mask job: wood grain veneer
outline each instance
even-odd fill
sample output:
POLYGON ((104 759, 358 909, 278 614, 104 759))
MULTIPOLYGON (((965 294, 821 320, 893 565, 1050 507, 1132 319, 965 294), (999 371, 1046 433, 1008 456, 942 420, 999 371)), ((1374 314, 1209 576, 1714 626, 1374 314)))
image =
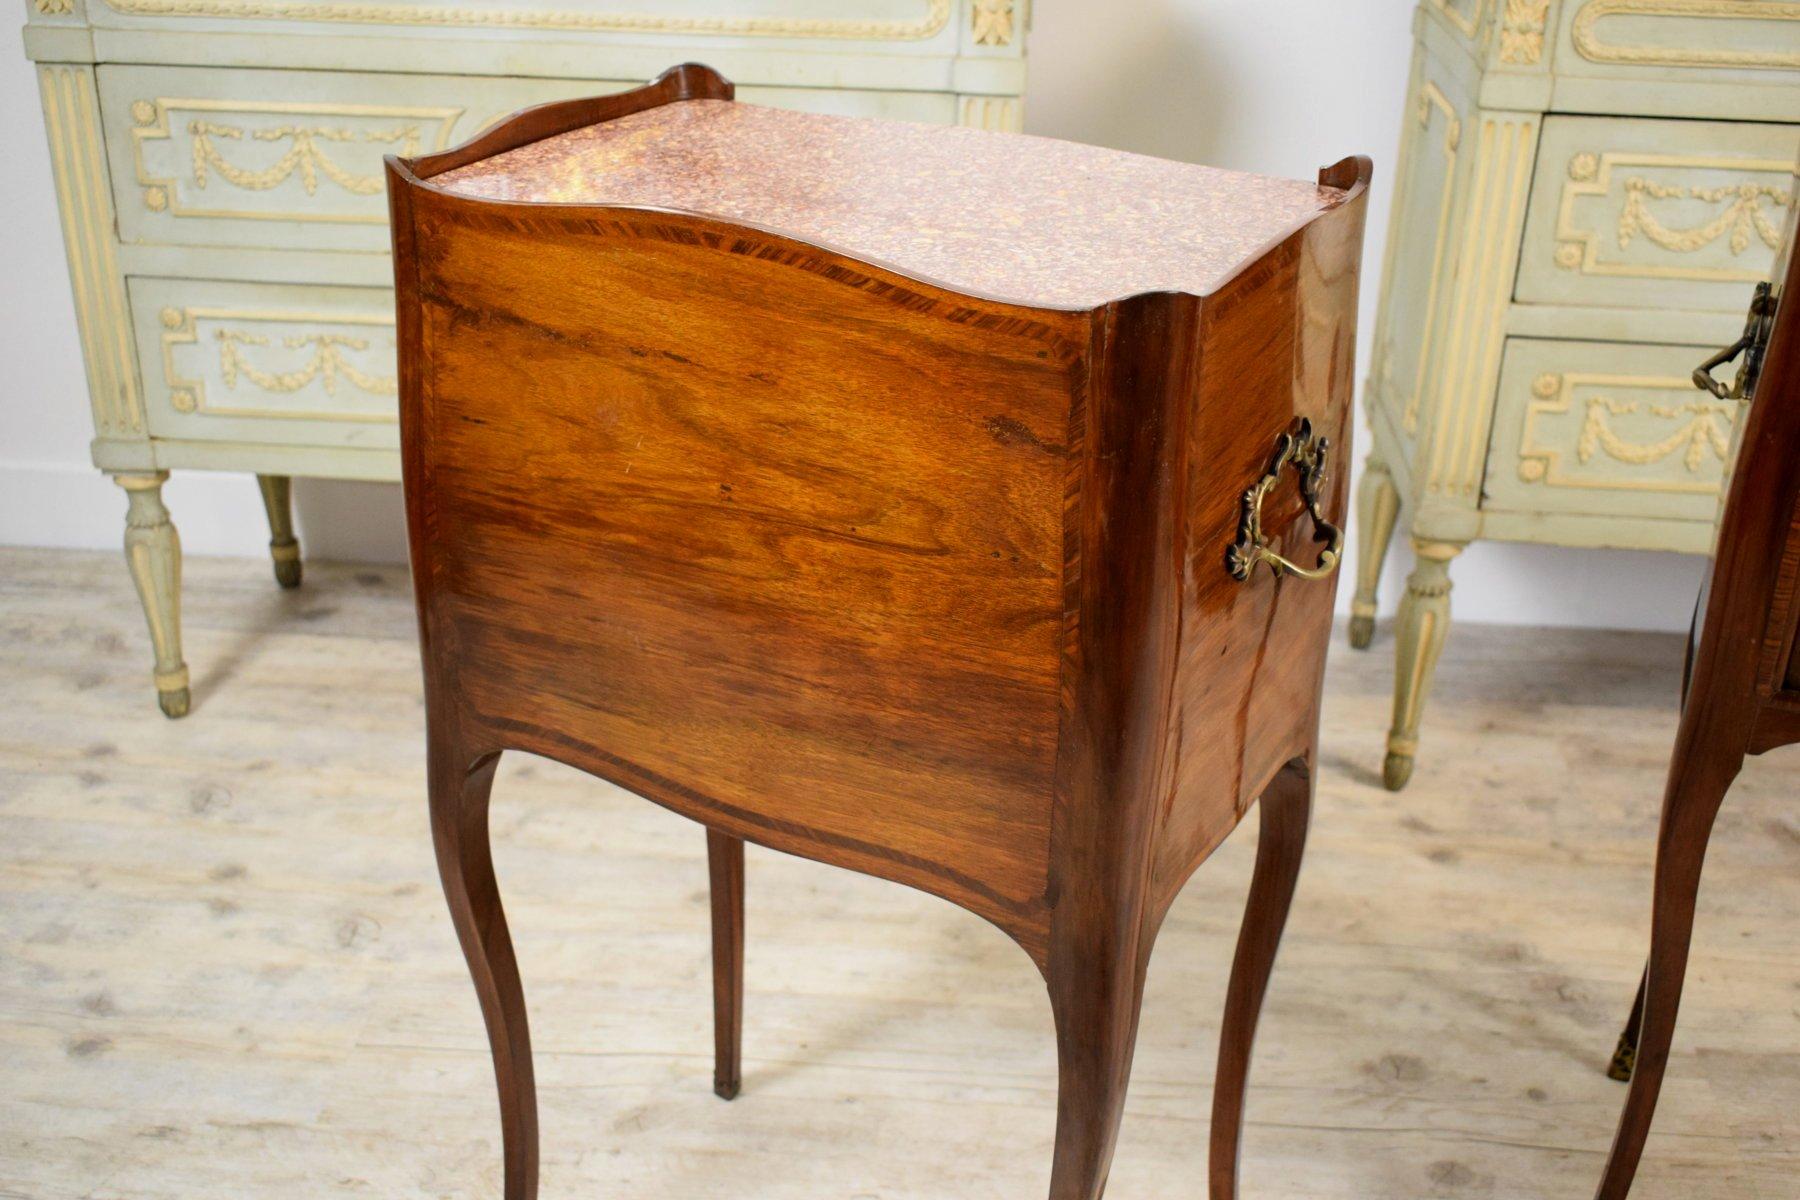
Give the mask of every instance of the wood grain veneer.
MULTIPOLYGON (((1226 573, 1244 493, 1300 418, 1341 446, 1349 431, 1351 358, 1367 160, 1345 159, 1313 184, 1225 193, 1215 173, 1182 168, 1221 228, 1201 238, 1210 289, 1108 296, 1106 288, 1165 269, 1151 241, 1123 251, 1112 207, 1028 195, 1076 152, 1038 139, 958 139, 882 122, 842 122, 830 154, 793 135, 761 146, 758 131, 813 129, 790 113, 731 118, 728 83, 689 65, 632 94, 527 111, 468 148, 388 165, 398 290, 403 456, 428 700, 432 807, 441 869, 496 1049, 511 1200, 535 1191, 536 1121, 523 1002, 489 861, 484 820, 493 762, 507 749, 544 754, 605 777, 706 825, 707 829, 913 885, 979 913, 1009 934, 1044 971, 1056 1016, 1063 1075, 1052 1197, 1093 1200, 1105 1185, 1155 927, 1181 882, 1261 795, 1267 842, 1231 988, 1215 1105, 1213 1195, 1232 1196, 1248 1049, 1303 846, 1333 582, 1226 573), (934 139, 917 160, 947 213, 1004 181, 1059 229, 1040 245, 1096 240, 1119 260, 1066 273, 1022 254, 992 286, 1038 297, 1027 304, 895 270, 896 248, 929 242, 929 211, 882 205, 867 180, 805 190, 788 185, 887 159, 910 139, 934 139), (515 183, 616 122, 665 131, 633 151, 625 177, 674 183, 694 170, 690 201, 707 205, 704 162, 736 162, 734 212, 671 211, 596 185, 591 199, 491 198, 440 185, 510 160, 515 183), (827 248, 793 226, 839 212, 856 241, 827 248)), ((1317 557, 1319 537, 1288 479, 1264 512, 1273 539, 1290 558, 1317 557)), ((721 1091, 735 1085, 736 1042, 721 1017, 721 1091)), ((1341 522, 1345 472, 1332 469, 1322 506, 1341 522)), ((737 1010, 729 964, 720 970, 722 1013, 737 1010)), ((729 927, 743 911, 730 897, 715 909, 729 927)))

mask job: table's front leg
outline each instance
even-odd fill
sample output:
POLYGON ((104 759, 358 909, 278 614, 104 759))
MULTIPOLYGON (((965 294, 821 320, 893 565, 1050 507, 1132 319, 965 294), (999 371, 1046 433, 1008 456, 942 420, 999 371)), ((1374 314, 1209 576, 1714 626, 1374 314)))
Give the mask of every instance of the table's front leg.
POLYGON ((1049 1200, 1099 1200, 1104 1190, 1123 1110, 1135 1044, 1152 933, 1145 929, 1140 901, 1097 885, 1090 888, 1074 887, 1062 899, 1046 972, 1058 1045, 1059 1069, 1058 1116, 1049 1200))
MULTIPOLYGON (((536 1200, 539 1153, 536 1093, 529 1032, 520 975, 494 873, 488 821, 489 800, 500 753, 473 754, 439 727, 453 725, 453 718, 434 715, 428 719, 428 787, 432 833, 441 882, 467 964, 473 978, 490 1043, 499 1093, 504 1169, 504 1200, 536 1200)), ((448 707, 432 696, 433 687, 428 677, 428 706, 448 707)))
POLYGON ((1227 992, 1213 1100, 1210 1155, 1210 1200, 1236 1200, 1247 1080, 1257 1025, 1297 883, 1310 820, 1314 779, 1309 762, 1301 757, 1284 766, 1259 798, 1260 828, 1257 858, 1227 992))

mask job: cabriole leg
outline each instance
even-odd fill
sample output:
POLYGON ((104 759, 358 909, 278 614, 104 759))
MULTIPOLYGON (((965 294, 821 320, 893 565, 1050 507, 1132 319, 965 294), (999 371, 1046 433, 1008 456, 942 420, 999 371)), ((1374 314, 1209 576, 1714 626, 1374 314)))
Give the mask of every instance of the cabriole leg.
POLYGON ((1377 588, 1400 508, 1400 497, 1388 468, 1371 454, 1367 459, 1358 490, 1358 531, 1360 536, 1355 593, 1352 600, 1349 637, 1352 648, 1363 649, 1371 645, 1377 611, 1377 588))
POLYGON ((190 709, 189 671, 182 657, 180 627, 180 593, 181 555, 179 537, 161 497, 161 488, 169 473, 116 474, 113 480, 127 492, 128 506, 124 544, 126 560, 146 617, 155 657, 154 679, 161 711, 170 718, 184 717, 190 709))
POLYGON ((1678 748, 1661 820, 1655 873, 1650 954, 1635 1015, 1637 1038, 1629 1089, 1615 1137, 1596 1195, 1598 1200, 1626 1200, 1650 1130, 1667 1064, 1685 976, 1704 857, 1717 811, 1742 759, 1720 768, 1678 748))
POLYGON ((1216 1075, 1211 1123, 1210 1190, 1211 1200, 1236 1200, 1237 1183, 1248 1071, 1258 1020, 1297 883, 1310 817, 1313 788, 1311 772, 1305 760, 1294 760, 1277 775, 1259 800, 1261 830, 1255 868, 1228 988, 1216 1075))
POLYGON ((1385 786, 1394 792, 1403 788, 1412 776, 1423 710, 1448 631, 1450 616, 1450 592, 1449 563, 1463 550, 1463 545, 1413 538, 1416 562, 1408 580, 1396 621, 1396 671, 1393 716, 1383 774, 1385 786))
POLYGON ((713 977, 715 1022, 715 1094, 726 1100, 734 1099, 740 1090, 744 965, 744 844, 742 839, 707 830, 712 920, 713 977))
POLYGON ((291 481, 289 476, 258 475, 257 478, 271 533, 269 545, 275 579, 282 588, 298 587, 302 578, 302 565, 299 546, 294 533, 291 510, 291 481))
POLYGON ((1087 927, 1077 946, 1065 943, 1063 959, 1053 954, 1048 973, 1059 1060, 1058 1116, 1049 1200, 1100 1200, 1106 1183, 1124 1105, 1138 1025, 1149 947, 1117 945, 1119 930, 1140 928, 1135 917, 1109 921, 1095 912, 1078 919, 1087 927))
POLYGON ((489 836, 488 809, 494 775, 500 758, 497 752, 472 760, 459 745, 433 734, 429 751, 428 778, 431 825, 441 881, 464 955, 473 978, 490 1043, 499 1095, 504 1165, 504 1200, 536 1200, 538 1171, 538 1131, 534 1074, 522 986, 493 868, 489 836))

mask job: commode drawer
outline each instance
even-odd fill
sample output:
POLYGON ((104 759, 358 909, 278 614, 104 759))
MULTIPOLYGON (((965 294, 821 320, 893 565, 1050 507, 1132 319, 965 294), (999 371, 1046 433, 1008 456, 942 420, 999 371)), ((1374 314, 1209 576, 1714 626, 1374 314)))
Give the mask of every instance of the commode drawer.
MULTIPOLYGON (((517 109, 553 100, 624 90, 643 81, 608 81, 102 65, 97 73, 120 236, 127 243, 385 252, 389 247, 382 156, 428 153, 462 142, 517 109)), ((739 99, 770 105, 943 123, 954 118, 954 96, 934 93, 850 92, 800 88, 740 88, 739 99)))
MULTIPOLYGON (((1557 6, 1554 53, 1556 75, 1621 86, 1637 83, 1665 89, 1689 84, 1721 90, 1750 87, 1776 92, 1800 90, 1800 15, 1790 0, 1566 0, 1557 6)), ((1539 22, 1546 5, 1537 3, 1539 22)))
POLYGON ((1505 343, 1482 507, 1494 510, 1712 522, 1716 517, 1728 457, 1735 452, 1734 427, 1742 407, 1696 389, 1690 373, 1715 347, 1512 338, 1505 343))
POLYGON ((397 382, 393 293, 380 289, 133 278, 128 286, 151 435, 164 438, 378 448, 397 447, 397 382))
POLYGON ((1515 296, 1520 302, 1741 312, 1749 286, 1769 275, 1794 196, 1796 150, 1800 148, 1800 126, 1699 121, 1551 116, 1544 120, 1515 296))

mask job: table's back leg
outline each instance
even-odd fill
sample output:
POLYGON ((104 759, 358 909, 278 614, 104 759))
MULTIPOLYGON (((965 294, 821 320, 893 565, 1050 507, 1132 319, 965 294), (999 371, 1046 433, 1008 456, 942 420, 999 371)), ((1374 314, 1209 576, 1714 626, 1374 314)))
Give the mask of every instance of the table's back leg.
POLYGON ((1213 1200, 1235 1200, 1247 1078, 1258 1020, 1299 875, 1309 825, 1314 780, 1306 759, 1295 759, 1277 774, 1259 800, 1260 834, 1256 862, 1228 988, 1214 1088, 1210 1156, 1210 1194, 1213 1200))
POLYGON ((1713 823, 1724 796, 1742 764, 1741 753, 1726 761, 1688 747, 1708 744, 1705 737, 1681 738, 1673 761, 1659 832, 1654 888, 1650 954, 1637 1011, 1637 1050, 1624 1109, 1596 1195, 1598 1200, 1626 1200, 1650 1129, 1668 1059, 1686 970, 1703 861, 1713 823))
POLYGON ((731 1100, 738 1094, 741 1082, 741 1046, 743 1003, 744 921, 744 841, 709 829, 707 839, 711 899, 715 1038, 714 1090, 722 1099, 731 1100))
POLYGON ((1640 982, 1624 1029, 1620 1035, 1607 1069, 1607 1077, 1622 1082, 1629 1082, 1633 1076, 1641 1030, 1644 1002, 1648 981, 1648 964, 1640 977, 1640 982))
POLYGON ((473 759, 463 748, 432 730, 428 765, 431 823, 441 880, 458 935, 475 984, 494 1059, 501 1111, 505 1200, 536 1200, 538 1166, 537 1109, 529 1034, 520 977, 494 875, 489 836, 488 811, 492 782, 500 757, 498 751, 473 759))

